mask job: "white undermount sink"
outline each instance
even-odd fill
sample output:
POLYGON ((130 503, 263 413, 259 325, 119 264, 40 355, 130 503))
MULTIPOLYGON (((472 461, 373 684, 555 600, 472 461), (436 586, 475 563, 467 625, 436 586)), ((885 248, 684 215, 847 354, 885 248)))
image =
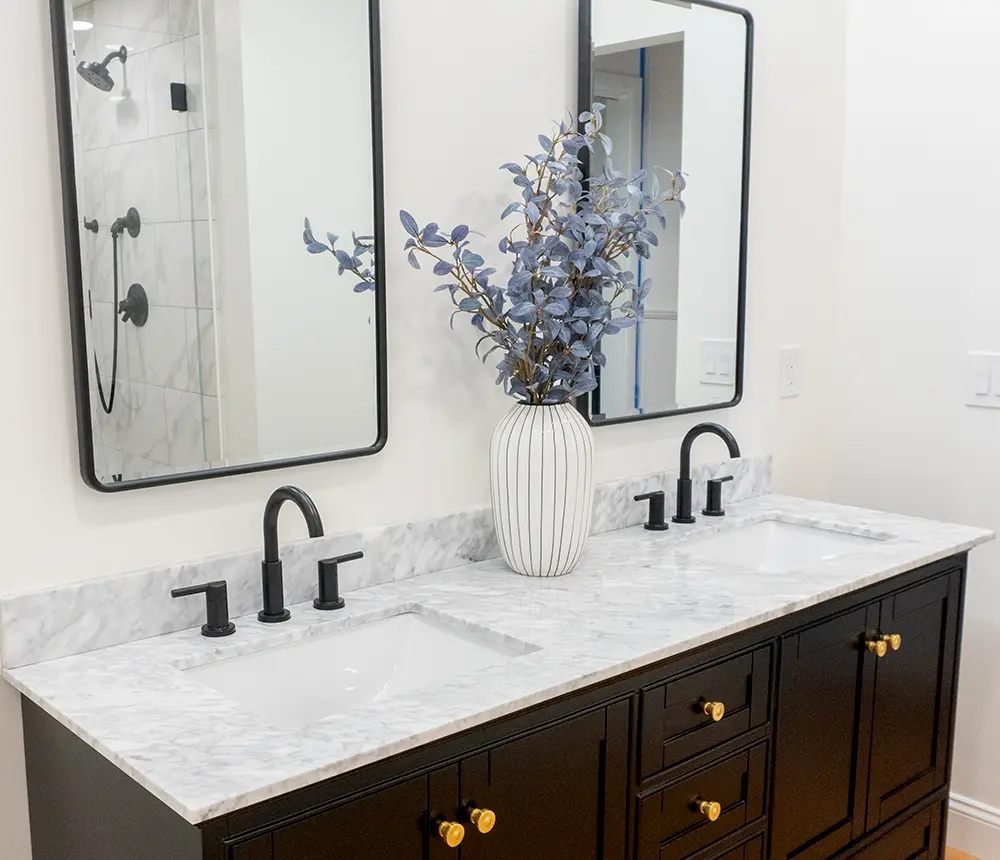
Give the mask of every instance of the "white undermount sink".
POLYGON ((873 545, 887 538, 861 536, 827 529, 772 520, 742 526, 703 540, 696 540, 684 545, 683 551, 707 560, 729 563, 762 572, 783 572, 798 569, 810 564, 848 554, 873 545))
POLYGON ((301 642, 278 646, 187 669, 186 674, 277 723, 285 725, 302 725, 406 692, 433 686, 445 680, 512 659, 538 649, 525 643, 517 643, 486 631, 480 632, 444 623, 413 610, 301 642))

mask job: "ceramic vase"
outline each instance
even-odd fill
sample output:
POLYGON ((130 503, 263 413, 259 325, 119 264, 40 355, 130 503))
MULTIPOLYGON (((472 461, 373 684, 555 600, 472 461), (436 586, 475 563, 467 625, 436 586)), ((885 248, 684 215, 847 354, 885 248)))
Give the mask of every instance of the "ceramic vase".
POLYGON ((499 423, 492 437, 490 456, 492 508, 500 550, 510 568, 521 575, 541 577, 561 576, 573 570, 581 556, 589 533, 593 499, 593 437, 591 428, 575 407, 569 403, 539 406, 516 403, 499 423))

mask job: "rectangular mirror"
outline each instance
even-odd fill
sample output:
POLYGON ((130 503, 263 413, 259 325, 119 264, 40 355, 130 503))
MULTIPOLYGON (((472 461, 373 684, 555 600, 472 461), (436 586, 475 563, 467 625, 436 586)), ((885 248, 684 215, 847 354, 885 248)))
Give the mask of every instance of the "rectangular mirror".
POLYGON ((645 170, 647 183, 657 171, 662 182, 670 182, 663 170, 684 173, 683 217, 678 207, 669 207, 667 227, 658 231, 659 242, 648 260, 631 259, 636 279, 653 281, 641 322, 604 343, 607 365, 600 371, 598 388, 580 404, 592 424, 610 424, 728 407, 737 404, 742 396, 753 37, 753 18, 744 10, 716 3, 663 0, 581 0, 581 112, 597 101, 606 105, 604 130, 615 143, 610 157, 601 150, 591 156, 590 171, 597 174, 609 165, 631 177, 645 170))
POLYGON ((324 243, 327 231, 342 236, 337 247, 370 261, 383 243, 378 0, 286 0, 280 6, 257 0, 51 0, 74 362, 82 475, 95 489, 113 491, 370 454, 382 449, 387 437, 384 270, 377 258, 364 285, 351 272, 340 278, 333 254, 308 254, 302 225, 307 216, 324 243))

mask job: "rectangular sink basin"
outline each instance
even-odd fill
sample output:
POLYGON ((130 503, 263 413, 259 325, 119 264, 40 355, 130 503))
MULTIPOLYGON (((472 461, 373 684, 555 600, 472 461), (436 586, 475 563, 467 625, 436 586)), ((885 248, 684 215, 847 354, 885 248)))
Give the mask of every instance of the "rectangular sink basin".
POLYGON ((186 674, 281 725, 302 725, 413 690, 425 688, 515 658, 538 648, 485 631, 479 632, 451 625, 413 610, 302 642, 274 647, 184 670, 186 674))
POLYGON ((885 539, 855 535, 820 528, 770 520, 743 526, 717 536, 685 544, 683 550, 703 559, 728 563, 763 572, 785 572, 844 555, 869 547, 885 539))

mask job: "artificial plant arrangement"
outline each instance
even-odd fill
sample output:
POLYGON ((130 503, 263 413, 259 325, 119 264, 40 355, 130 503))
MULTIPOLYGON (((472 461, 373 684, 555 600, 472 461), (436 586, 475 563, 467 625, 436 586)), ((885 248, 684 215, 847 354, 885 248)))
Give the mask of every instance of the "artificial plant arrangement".
MULTIPOLYGON (((676 203, 679 216, 683 213, 684 174, 662 169, 666 181, 642 171, 631 177, 613 168, 612 141, 603 130, 603 105, 597 104, 579 116, 582 132, 573 122, 559 121, 552 136, 539 135, 540 152, 503 166, 521 192, 505 209, 500 220, 518 216, 511 230, 499 241, 499 252, 511 259, 502 275, 472 248, 472 231, 464 224, 445 231, 434 221, 421 226, 408 211, 400 211, 408 263, 419 270, 421 256, 433 262, 433 273, 443 280, 435 289, 449 292, 454 308, 451 319, 465 315, 481 334, 475 350, 484 362, 499 352, 497 383, 518 401, 499 424, 491 442, 490 469, 494 519, 501 552, 511 569, 529 576, 555 576, 570 572, 579 560, 588 536, 593 493, 592 472, 593 442, 591 428, 569 401, 597 387, 595 368, 606 364, 602 340, 636 324, 652 281, 636 282, 630 257, 649 258, 658 241, 654 226, 666 227, 665 204, 676 203), (603 171, 589 178, 584 177, 583 150, 594 153, 599 145, 606 155, 603 171)), ((372 242, 355 237, 353 254, 336 248, 337 236, 328 235, 329 244, 316 241, 307 219, 303 236, 310 253, 334 253, 341 273, 357 276, 356 292, 377 288, 369 259, 377 252, 372 242)))
MULTIPOLYGON (((594 367, 606 364, 600 340, 635 324, 642 316, 642 302, 652 286, 651 279, 637 284, 633 271, 621 263, 634 255, 647 259, 659 240, 650 223, 666 226, 665 204, 675 202, 683 213, 684 175, 664 169, 666 183, 644 171, 630 177, 615 169, 611 161, 613 142, 602 130, 604 105, 598 103, 579 117, 583 133, 562 120, 552 138, 542 133, 538 138, 542 151, 518 163, 503 164, 520 190, 520 198, 505 208, 501 220, 520 214, 518 222, 499 243, 499 253, 513 257, 505 285, 496 283, 498 272, 471 248, 470 229, 465 224, 443 231, 436 222, 421 226, 407 211, 400 211, 401 224, 409 235, 404 246, 411 266, 420 269, 418 254, 433 259, 433 274, 448 279, 435 289, 449 292, 457 315, 466 314, 482 335, 475 348, 484 361, 494 352, 502 353, 497 381, 507 393, 531 405, 561 403, 596 388, 594 367), (585 180, 580 155, 584 148, 592 152, 600 144, 608 157, 602 174, 585 180)), ((349 272, 359 278, 354 291, 375 290, 373 269, 374 243, 371 237, 353 237, 354 253, 336 248, 338 237, 327 233, 328 244, 316 240, 307 218, 303 237, 310 253, 334 253, 341 275, 349 272)))

